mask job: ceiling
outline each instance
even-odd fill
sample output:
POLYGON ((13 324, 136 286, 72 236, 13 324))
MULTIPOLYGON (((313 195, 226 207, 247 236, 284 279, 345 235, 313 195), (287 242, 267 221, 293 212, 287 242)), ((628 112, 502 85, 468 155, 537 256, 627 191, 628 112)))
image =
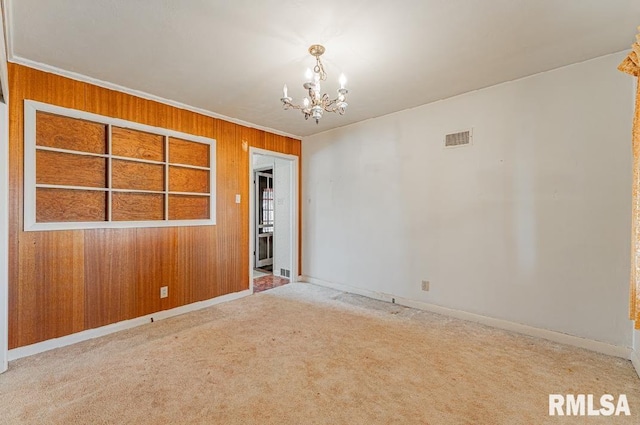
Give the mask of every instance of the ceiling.
POLYGON ((295 136, 305 136, 595 57, 628 49, 635 38, 636 26, 640 24, 640 2, 636 0, 402 0, 393 2, 374 0, 326 0, 315 5, 303 0, 241 0, 227 1, 205 0, 5 0, 9 57, 10 61, 71 72, 227 117, 295 136), (329 76, 322 89, 334 94, 341 71, 348 77, 349 107, 345 116, 326 113, 319 124, 305 120, 299 111, 283 111, 280 100, 284 82, 289 86, 289 95, 300 100, 303 96, 304 71, 315 64, 306 49, 317 42, 327 47, 323 58, 329 76))

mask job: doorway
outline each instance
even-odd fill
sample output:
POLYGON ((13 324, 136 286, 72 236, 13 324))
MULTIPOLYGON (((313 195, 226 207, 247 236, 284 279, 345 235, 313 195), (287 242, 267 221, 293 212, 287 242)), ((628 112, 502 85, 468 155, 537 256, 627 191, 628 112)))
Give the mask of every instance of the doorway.
POLYGON ((254 294, 290 283, 297 275, 297 179, 297 157, 259 149, 251 148, 250 155, 251 182, 250 199, 250 288, 254 294))
POLYGON ((273 272, 273 244, 275 212, 273 182, 273 168, 268 168, 255 171, 254 176, 255 190, 254 194, 256 214, 255 227, 255 245, 254 270, 264 272, 273 272))

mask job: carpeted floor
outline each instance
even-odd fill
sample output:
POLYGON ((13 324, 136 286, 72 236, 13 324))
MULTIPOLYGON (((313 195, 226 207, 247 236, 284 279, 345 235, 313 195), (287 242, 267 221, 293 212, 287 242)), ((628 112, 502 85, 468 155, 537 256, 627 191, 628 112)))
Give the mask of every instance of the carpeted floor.
POLYGON ((0 376, 0 424, 429 424, 640 424, 640 381, 627 361, 475 324, 306 284, 292 283, 260 294, 12 362, 8 372, 0 376), (627 394, 632 417, 548 417, 548 397, 549 393, 627 394))

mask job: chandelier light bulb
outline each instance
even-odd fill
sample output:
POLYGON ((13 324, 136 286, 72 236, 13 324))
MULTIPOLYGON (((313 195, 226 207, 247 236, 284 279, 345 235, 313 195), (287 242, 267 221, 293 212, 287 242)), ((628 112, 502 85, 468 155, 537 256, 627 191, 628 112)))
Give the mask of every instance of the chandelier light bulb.
POLYGON ((288 96, 288 89, 286 84, 284 84, 283 89, 283 98, 287 98, 288 96))
POLYGON ((311 81, 313 77, 313 73, 311 69, 309 68, 307 68, 305 73, 305 77, 306 81, 311 81))
POLYGON ((339 78, 340 88, 343 89, 344 89, 347 81, 346 76, 343 74, 341 74, 339 78))
POLYGON ((304 107, 307 108, 309 107, 309 99, 305 97, 303 101, 304 107))

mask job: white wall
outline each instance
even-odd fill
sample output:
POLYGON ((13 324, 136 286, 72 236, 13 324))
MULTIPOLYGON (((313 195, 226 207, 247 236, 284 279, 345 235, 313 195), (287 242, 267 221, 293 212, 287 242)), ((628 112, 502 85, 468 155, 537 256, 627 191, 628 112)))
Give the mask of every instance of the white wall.
POLYGON ((5 371, 8 366, 8 360, 7 356, 8 352, 8 205, 9 201, 8 178, 8 110, 6 104, 0 102, 0 373, 5 371))
POLYGON ((632 326, 627 317, 628 296, 631 172, 632 78, 615 70, 625 54, 619 53, 333 130, 303 139, 303 268, 305 275, 321 280, 385 293, 627 347, 632 345, 632 326), (473 127, 473 146, 443 150, 443 135, 473 127), (430 292, 421 291, 421 279, 430 280, 430 292))

